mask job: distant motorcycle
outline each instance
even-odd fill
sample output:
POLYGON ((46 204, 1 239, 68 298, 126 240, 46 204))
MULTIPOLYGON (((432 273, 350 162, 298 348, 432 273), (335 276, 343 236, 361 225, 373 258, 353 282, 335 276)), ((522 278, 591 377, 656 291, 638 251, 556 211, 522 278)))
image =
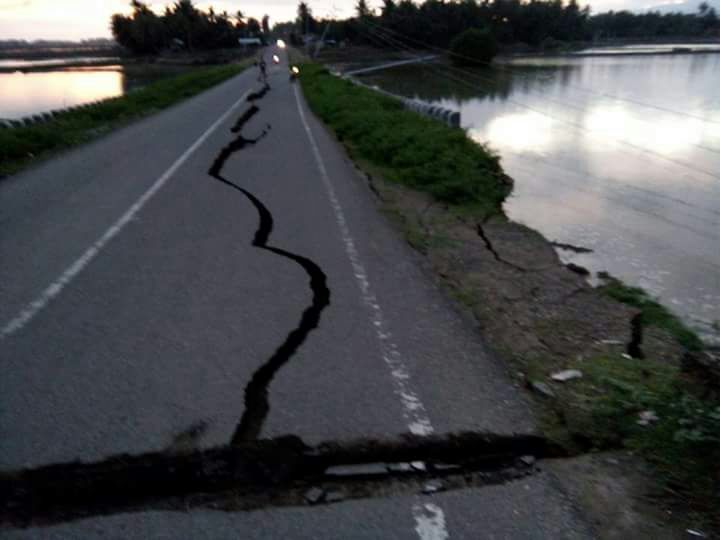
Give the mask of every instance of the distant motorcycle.
POLYGON ((296 66, 292 66, 290 70, 290 82, 295 81, 298 77, 299 79, 300 72, 299 68, 296 66))

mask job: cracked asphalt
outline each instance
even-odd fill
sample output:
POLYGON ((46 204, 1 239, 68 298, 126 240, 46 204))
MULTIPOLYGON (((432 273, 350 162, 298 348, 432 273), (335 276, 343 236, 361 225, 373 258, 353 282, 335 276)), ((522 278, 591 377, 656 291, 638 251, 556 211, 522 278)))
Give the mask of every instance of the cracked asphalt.
MULTIPOLYGON (((221 176, 249 194, 230 188, 207 173, 221 152, 237 137, 230 130, 252 105, 244 102, 225 115, 241 96, 260 87, 253 69, 186 102, 0 182, 0 323, 5 327, 54 284, 63 287, 20 328, 0 339, 0 470, 14 470, 76 460, 96 461, 118 453, 136 454, 167 449, 178 436, 202 421, 208 425, 196 442, 202 448, 229 443, 245 411, 246 387, 292 334, 314 299, 309 275, 296 261, 255 245, 262 206, 273 218, 269 245, 312 262, 326 276, 330 304, 265 384, 267 409, 259 424, 259 438, 293 434, 312 444, 322 441, 394 435, 420 428, 437 433, 472 430, 512 433, 533 433, 535 423, 529 407, 500 364, 483 344, 480 334, 435 285, 423 263, 381 215, 372 194, 339 145, 310 112, 283 64, 269 68, 270 91, 253 103, 260 109, 242 122, 240 136, 256 143, 243 145, 224 160, 221 176), (168 180, 71 279, 60 279, 168 171, 168 180), (199 138, 224 114, 224 119, 197 145, 199 138), (179 168, 172 165, 196 145, 179 168)), ((148 512, 97 518, 45 528, 1 532, 7 538, 180 538, 587 538, 592 536, 581 516, 545 473, 511 484, 426 496, 387 496, 312 508, 272 509, 236 514, 202 511, 186 513, 148 512)))

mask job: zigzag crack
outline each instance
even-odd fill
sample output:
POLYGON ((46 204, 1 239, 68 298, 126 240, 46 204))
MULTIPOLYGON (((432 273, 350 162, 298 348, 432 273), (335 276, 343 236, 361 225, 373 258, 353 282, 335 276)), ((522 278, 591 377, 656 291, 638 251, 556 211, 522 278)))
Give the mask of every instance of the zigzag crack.
MULTIPOLYGON (((259 224, 252 242, 253 246, 290 260, 297 264, 307 273, 312 294, 312 303, 303 312, 298 326, 289 333, 284 341, 273 354, 253 375, 245 390, 245 410, 232 438, 231 444, 237 444, 258 439, 270 410, 268 391, 270 385, 276 374, 294 355, 309 335, 319 324, 322 312, 330 303, 330 291, 327 285, 326 275, 316 263, 308 258, 268 244, 274 225, 273 216, 267 207, 252 193, 222 176, 221 172, 229 157, 249 145, 255 144, 268 133, 271 126, 267 126, 260 136, 254 139, 247 139, 240 135, 222 150, 214 161, 209 171, 210 175, 227 186, 242 193, 255 208, 259 218, 259 224)), ((242 128, 259 110, 254 104, 240 118, 231 130, 238 133, 242 128)), ((262 90, 251 95, 252 99, 260 99, 270 88, 266 85, 262 90)))

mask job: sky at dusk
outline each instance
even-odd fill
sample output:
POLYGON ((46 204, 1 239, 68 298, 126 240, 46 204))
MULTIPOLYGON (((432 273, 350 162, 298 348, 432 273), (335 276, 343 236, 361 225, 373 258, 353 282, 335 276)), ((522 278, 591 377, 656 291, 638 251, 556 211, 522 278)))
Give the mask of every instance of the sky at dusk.
MULTIPOLYGON (((109 22, 111 14, 119 12, 130 12, 128 0, 0 0, 0 39, 61 39, 76 40, 97 37, 110 37, 109 22)), ((273 22, 289 21, 295 17, 298 0, 216 0, 212 1, 195 1, 198 8, 205 9, 212 5, 218 13, 224 10, 234 14, 241 9, 245 15, 260 18, 267 13, 273 22)), ((587 2, 580 0, 581 5, 589 4, 594 12, 622 9, 637 10, 663 4, 681 3, 683 0, 591 0, 587 2)), ((307 0, 315 16, 322 17, 344 17, 352 14, 355 0, 307 0)), ((155 0, 148 3, 160 13, 169 2, 155 0)), ((367 2, 372 8, 381 5, 380 0, 367 2)))

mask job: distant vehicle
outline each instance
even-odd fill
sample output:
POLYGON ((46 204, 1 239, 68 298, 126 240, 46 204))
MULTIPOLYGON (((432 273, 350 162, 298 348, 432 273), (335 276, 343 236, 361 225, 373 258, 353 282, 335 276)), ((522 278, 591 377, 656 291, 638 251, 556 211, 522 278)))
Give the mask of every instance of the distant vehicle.
POLYGON ((281 59, 277 56, 279 55, 273 55, 272 59, 274 63, 275 64, 279 64, 280 60, 281 59))

